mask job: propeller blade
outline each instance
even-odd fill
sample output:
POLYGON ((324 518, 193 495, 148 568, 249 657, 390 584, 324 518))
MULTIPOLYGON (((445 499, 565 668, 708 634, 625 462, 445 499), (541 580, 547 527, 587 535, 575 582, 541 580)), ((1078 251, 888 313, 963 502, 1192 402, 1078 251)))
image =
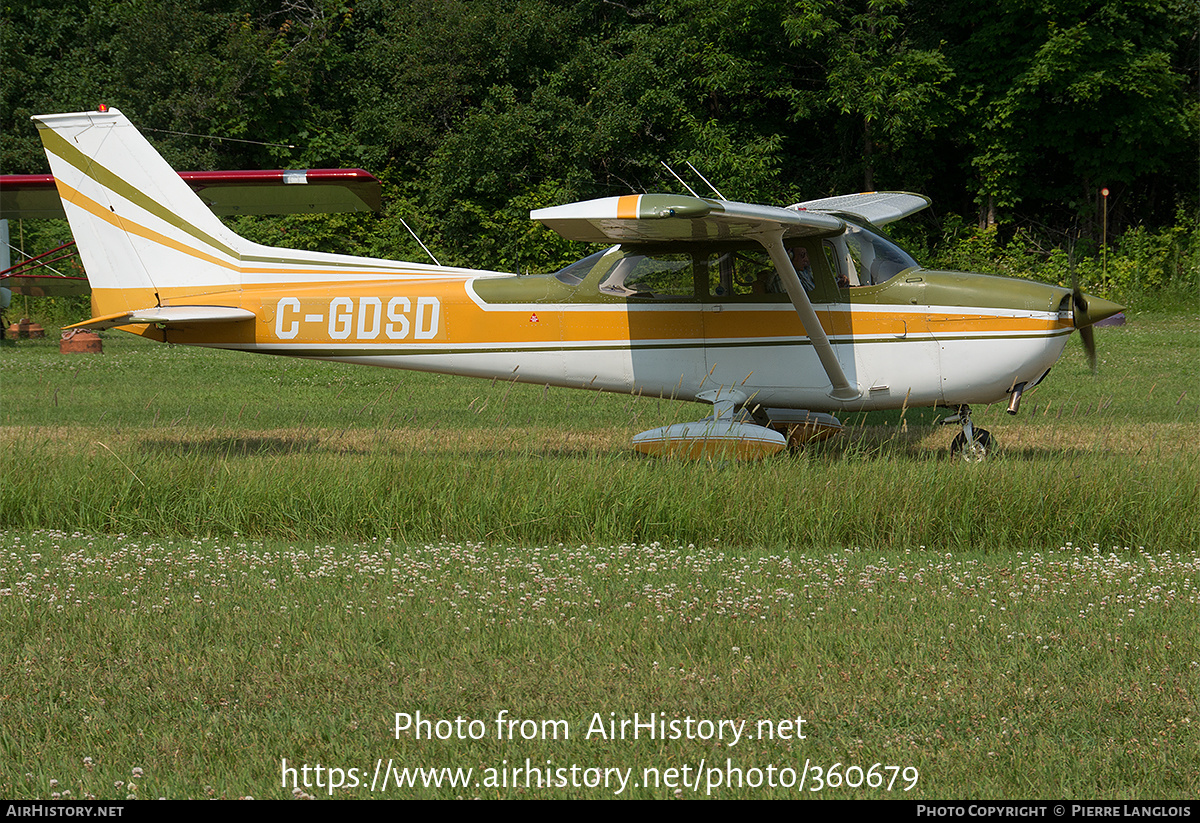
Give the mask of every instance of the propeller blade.
POLYGON ((1079 332, 1087 358, 1089 366, 1093 374, 1097 374, 1097 362, 1094 333, 1087 315, 1088 302, 1078 283, 1078 277, 1073 264, 1071 269, 1072 281, 1072 308, 1074 322, 1079 332))
POLYGON ((1093 374, 1097 374, 1097 358, 1094 337, 1094 332, 1091 324, 1078 329, 1087 357, 1090 368, 1093 374))
POLYGON ((1092 326, 1087 324, 1087 299, 1084 293, 1084 289, 1079 288, 1079 272, 1075 270, 1075 248, 1073 243, 1070 256, 1070 315, 1075 326, 1079 331, 1079 338, 1084 344, 1084 351, 1087 355, 1087 365, 1092 368, 1092 374, 1096 374, 1096 337, 1092 333, 1092 326))
POLYGON ((1073 322, 1080 335, 1089 366, 1093 374, 1097 374, 1097 358, 1094 335, 1092 324, 1121 311, 1123 307, 1104 299, 1096 298, 1095 316, 1089 315, 1089 304, 1088 297, 1080 288, 1072 250, 1070 268, 1072 291, 1072 308, 1073 322))

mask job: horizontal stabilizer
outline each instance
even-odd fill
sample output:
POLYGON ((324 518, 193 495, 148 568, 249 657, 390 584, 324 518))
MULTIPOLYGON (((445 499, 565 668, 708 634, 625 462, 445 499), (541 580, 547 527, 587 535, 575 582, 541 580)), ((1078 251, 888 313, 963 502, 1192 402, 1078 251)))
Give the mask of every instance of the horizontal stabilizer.
POLYGON ((245 309, 215 306, 175 306, 171 307, 154 307, 93 318, 64 328, 75 328, 102 329, 128 325, 155 324, 171 327, 176 327, 207 323, 248 321, 256 318, 255 313, 245 309))
POLYGON ((859 217, 868 222, 880 226, 901 219, 924 209, 932 203, 925 196, 904 192, 869 192, 825 198, 795 204, 789 208, 803 211, 829 213, 841 213, 859 217))

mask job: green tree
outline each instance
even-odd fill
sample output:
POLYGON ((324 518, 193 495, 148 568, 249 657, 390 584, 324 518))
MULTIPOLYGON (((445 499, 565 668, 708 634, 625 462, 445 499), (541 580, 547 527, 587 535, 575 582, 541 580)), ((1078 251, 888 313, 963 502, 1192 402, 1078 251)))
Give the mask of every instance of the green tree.
POLYGON ((954 72, 939 48, 916 48, 907 33, 908 0, 861 0, 845 3, 828 0, 798 0, 784 24, 791 44, 818 68, 820 81, 799 91, 795 98, 798 119, 833 111, 859 126, 855 145, 861 152, 862 183, 867 190, 875 190, 878 163, 894 163, 901 155, 921 152, 921 147, 929 145, 935 132, 949 123, 952 109, 954 72))
POLYGON ((960 26, 952 56, 956 71, 964 80, 964 97, 972 101, 963 133, 969 135, 968 153, 983 223, 994 222, 998 214, 1013 213, 1017 206, 1036 213, 1052 202, 1068 204, 1067 221, 1078 215, 1095 216, 1099 189, 1106 184, 1119 194, 1176 169, 1194 183, 1198 111, 1194 83, 1177 64, 1189 35, 1195 40, 1194 16, 1182 2, 1163 3, 1158 0, 1115 0, 1045 4, 1034 0, 1001 0, 997 3, 944 8, 960 26))

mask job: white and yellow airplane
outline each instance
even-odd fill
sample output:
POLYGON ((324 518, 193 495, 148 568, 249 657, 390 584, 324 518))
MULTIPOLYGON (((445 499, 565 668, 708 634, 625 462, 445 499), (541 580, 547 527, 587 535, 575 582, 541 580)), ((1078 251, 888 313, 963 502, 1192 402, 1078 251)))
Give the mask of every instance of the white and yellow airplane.
POLYGON ((946 406, 963 429, 952 446, 967 457, 983 457, 991 438, 971 425, 969 406, 1008 398, 1015 414, 1022 392, 1044 379, 1074 329, 1085 330, 1122 307, 1069 289, 1008 278, 925 270, 874 228, 927 207, 927 199, 908 193, 871 193, 814 201, 781 208, 689 196, 649 194, 605 198, 534 211, 530 215, 570 239, 610 245, 554 274, 524 276, 262 246, 228 230, 119 111, 34 116, 92 289, 93 317, 78 327, 118 328, 165 342, 709 402, 715 407, 709 419, 647 431, 634 438, 635 449, 648 454, 761 456, 841 429, 836 412, 923 406, 946 406))

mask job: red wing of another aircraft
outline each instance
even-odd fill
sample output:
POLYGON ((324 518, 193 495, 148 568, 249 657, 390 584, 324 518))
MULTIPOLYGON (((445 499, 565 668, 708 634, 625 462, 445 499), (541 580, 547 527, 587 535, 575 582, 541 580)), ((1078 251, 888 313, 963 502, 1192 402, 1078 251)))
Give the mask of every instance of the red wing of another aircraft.
MULTIPOLYGON (((336 213, 378 211, 381 203, 381 185, 375 177, 361 169, 310 169, 306 170, 262 170, 181 172, 180 176, 217 215, 258 215, 304 213, 336 213)), ((63 208, 52 175, 0 175, 0 218, 65 218, 63 208)))
MULTIPOLYGON (((181 172, 180 176, 217 215, 270 215, 304 213, 343 213, 377 211, 381 208, 381 183, 363 169, 310 169, 306 170, 265 170, 181 172)), ((21 175, 0 175, 0 219, 66 218, 52 174, 25 174, 21 175)), ((88 294, 87 278, 47 274, 29 274, 74 253, 64 246, 42 255, 23 261, 0 273, 0 285, 17 294, 36 296, 88 294)))

